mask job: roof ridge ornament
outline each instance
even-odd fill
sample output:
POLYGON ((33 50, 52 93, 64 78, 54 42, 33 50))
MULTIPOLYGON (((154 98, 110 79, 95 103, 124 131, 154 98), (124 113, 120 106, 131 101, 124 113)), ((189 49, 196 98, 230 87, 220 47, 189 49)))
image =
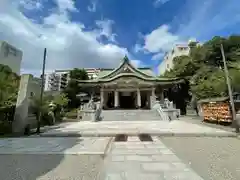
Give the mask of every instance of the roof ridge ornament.
POLYGON ((124 62, 129 62, 129 59, 126 54, 123 59, 124 62))

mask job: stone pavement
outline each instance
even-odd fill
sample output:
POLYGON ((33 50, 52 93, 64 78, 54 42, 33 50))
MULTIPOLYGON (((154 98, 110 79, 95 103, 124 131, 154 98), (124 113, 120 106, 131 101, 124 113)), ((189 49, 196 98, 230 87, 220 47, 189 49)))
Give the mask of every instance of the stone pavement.
POLYGON ((95 154, 104 155, 110 139, 112 138, 108 137, 96 138, 91 137, 87 138, 88 137, 82 138, 78 137, 60 138, 33 138, 29 137, 31 138, 10 138, 0 139, 0 153, 1 155, 5 154, 76 154, 74 155, 83 154, 95 154))
POLYGON ((172 122, 166 121, 127 121, 121 120, 123 121, 111 121, 89 122, 76 122, 70 123, 63 127, 53 130, 51 130, 41 134, 41 136, 46 137, 57 137, 86 136, 114 136, 118 134, 137 135, 141 133, 145 133, 153 135, 172 136, 216 136, 227 137, 231 136, 232 137, 237 135, 235 133, 222 130, 216 128, 208 127, 201 125, 191 123, 177 120, 171 121, 172 122))
POLYGON ((105 162, 103 171, 100 174, 99 179, 112 180, 203 180, 200 176, 195 173, 189 166, 185 164, 170 150, 156 137, 152 137, 153 141, 151 142, 141 142, 138 137, 128 137, 128 142, 114 142, 110 153, 105 162))

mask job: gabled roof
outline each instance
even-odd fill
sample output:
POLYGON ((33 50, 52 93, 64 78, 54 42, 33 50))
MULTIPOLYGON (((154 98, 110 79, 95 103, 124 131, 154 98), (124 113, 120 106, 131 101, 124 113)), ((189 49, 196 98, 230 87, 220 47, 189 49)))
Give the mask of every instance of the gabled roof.
POLYGON ((183 82, 183 79, 177 78, 167 78, 151 77, 144 77, 137 74, 129 73, 122 73, 120 74, 119 74, 110 78, 103 79, 101 78, 102 79, 85 80, 79 80, 79 82, 88 83, 101 83, 110 82, 116 80, 120 78, 129 77, 136 78, 140 80, 152 82, 159 82, 165 84, 163 83, 167 84, 178 83, 183 82))
POLYGON ((138 69, 133 67, 130 63, 127 57, 125 57, 119 67, 115 69, 101 69, 102 72, 105 72, 105 74, 101 75, 96 79, 90 80, 77 80, 80 84, 84 85, 92 85, 96 84, 107 83, 117 80, 121 78, 126 78, 126 77, 138 79, 143 82, 147 82, 155 84, 171 84, 180 83, 184 81, 183 79, 179 78, 162 78, 152 75, 149 72, 150 69, 148 68, 142 68, 138 69))
POLYGON ((112 78, 117 75, 119 74, 126 73, 130 73, 147 78, 149 78, 153 77, 153 73, 152 73, 150 68, 140 68, 138 69, 134 67, 133 66, 130 62, 127 56, 126 55, 123 59, 122 63, 115 69, 103 69, 99 74, 99 78, 97 79, 101 79, 112 78))

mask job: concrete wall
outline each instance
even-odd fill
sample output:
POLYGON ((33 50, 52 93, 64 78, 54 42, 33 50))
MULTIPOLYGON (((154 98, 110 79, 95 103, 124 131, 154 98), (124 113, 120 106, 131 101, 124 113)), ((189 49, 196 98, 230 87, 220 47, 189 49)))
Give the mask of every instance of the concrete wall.
POLYGON ((40 81, 35 78, 32 75, 28 74, 24 74, 26 75, 22 75, 21 78, 18 95, 13 125, 12 130, 13 128, 13 133, 23 133, 26 126, 29 124, 33 126, 37 123, 35 116, 30 112, 31 98, 33 96, 40 96, 40 88, 41 86, 40 81))
POLYGON ((12 70, 14 72, 18 74, 20 74, 21 63, 23 54, 22 51, 3 41, 0 41, 0 64, 8 65, 12 70))

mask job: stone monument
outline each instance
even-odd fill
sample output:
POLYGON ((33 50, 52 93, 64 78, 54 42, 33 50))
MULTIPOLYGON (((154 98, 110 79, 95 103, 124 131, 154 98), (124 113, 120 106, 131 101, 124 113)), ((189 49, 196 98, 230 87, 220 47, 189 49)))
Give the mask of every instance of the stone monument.
POLYGON ((35 127, 37 123, 36 116, 37 115, 32 114, 30 110, 31 100, 32 102, 31 97, 40 95, 40 87, 41 87, 39 79, 34 78, 31 74, 25 74, 21 76, 21 78, 16 105, 14 120, 12 125, 12 129, 13 133, 18 133, 23 134, 27 128, 35 127))

